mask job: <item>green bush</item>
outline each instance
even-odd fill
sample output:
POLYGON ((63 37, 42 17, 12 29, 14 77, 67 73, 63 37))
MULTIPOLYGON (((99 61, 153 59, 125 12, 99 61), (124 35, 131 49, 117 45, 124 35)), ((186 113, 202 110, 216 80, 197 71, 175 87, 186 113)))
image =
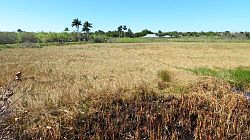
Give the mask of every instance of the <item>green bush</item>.
POLYGON ((37 43, 38 42, 38 38, 36 34, 37 33, 27 32, 21 32, 23 33, 19 33, 20 37, 20 43, 37 43))
POLYGON ((37 39, 38 37, 38 42, 41 43, 46 43, 59 42, 63 41, 64 42, 73 42, 78 41, 79 35, 76 33, 70 33, 64 32, 60 33, 48 32, 50 33, 42 32, 38 32, 40 33, 36 33, 37 39))
POLYGON ((107 42, 108 38, 106 35, 91 35, 90 38, 90 42, 97 43, 103 43, 107 42))
POLYGON ((94 38, 93 41, 95 43, 104 43, 106 41, 102 38, 94 38))
POLYGON ((17 43, 18 38, 17 37, 17 33, 13 32, 0 32, 0 44, 12 44, 17 43))

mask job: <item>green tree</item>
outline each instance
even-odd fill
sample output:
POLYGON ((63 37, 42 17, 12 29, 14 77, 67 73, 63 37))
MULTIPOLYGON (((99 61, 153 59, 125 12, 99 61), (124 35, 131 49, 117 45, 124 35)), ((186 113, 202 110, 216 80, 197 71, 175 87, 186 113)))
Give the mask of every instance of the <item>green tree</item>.
POLYGON ((112 37, 119 37, 120 35, 118 31, 108 31, 106 34, 107 36, 112 37))
POLYGON ((72 23, 72 27, 76 26, 75 27, 77 28, 77 32, 79 33, 79 28, 82 24, 80 20, 77 18, 75 19, 73 19, 72 23))
POLYGON ((106 33, 104 31, 100 30, 96 31, 95 30, 95 34, 100 35, 104 35, 106 33))
POLYGON ((86 35, 86 40, 90 39, 89 38, 89 33, 91 29, 89 28, 92 28, 92 23, 90 23, 87 21, 85 21, 83 25, 82 31, 84 31, 86 35))
POLYGON ((122 29, 123 29, 124 33, 124 37, 126 37, 126 34, 127 28, 125 24, 122 29))
POLYGON ((18 29, 17 32, 19 32, 19 33, 24 31, 20 30, 22 29, 18 29))
POLYGON ((117 28, 119 35, 120 38, 122 35, 123 26, 122 25, 117 28))
POLYGON ((148 34, 153 34, 153 32, 147 29, 145 29, 140 32, 134 34, 136 38, 137 37, 141 37, 144 36, 148 34))
POLYGON ((164 35, 162 31, 160 29, 157 34, 159 37, 163 37, 164 35))
POLYGON ((250 33, 249 32, 245 32, 246 37, 249 38, 250 38, 250 33))
POLYGON ((69 30, 69 28, 67 26, 64 30, 64 32, 68 32, 69 30))
POLYGON ((23 32, 21 33, 20 34, 20 43, 37 43, 39 40, 37 34, 33 32, 23 32))
POLYGON ((75 19, 73 19, 72 23, 72 27, 74 27, 74 25, 77 29, 78 36, 79 42, 80 40, 79 28, 82 24, 81 21, 77 18, 75 19))
POLYGON ((16 34, 18 33, 11 32, 0 32, 0 44, 11 44, 18 43, 18 39, 19 41, 18 37, 19 35, 16 34))
POLYGON ((132 38, 133 36, 134 38, 134 35, 131 29, 129 27, 128 32, 128 37, 132 38))

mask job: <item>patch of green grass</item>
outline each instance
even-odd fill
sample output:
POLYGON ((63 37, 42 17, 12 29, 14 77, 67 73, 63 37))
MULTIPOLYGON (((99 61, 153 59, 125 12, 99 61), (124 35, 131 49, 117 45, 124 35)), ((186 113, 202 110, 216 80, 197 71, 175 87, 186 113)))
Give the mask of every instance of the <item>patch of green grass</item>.
POLYGON ((181 94, 188 93, 188 91, 187 87, 180 85, 176 84, 171 88, 170 89, 170 93, 175 93, 175 96, 177 94, 181 94))
POLYGON ((0 44, 0 50, 2 50, 8 48, 14 48, 16 46, 13 44, 0 44))
POLYGON ((188 69, 197 75, 201 75, 212 76, 217 77, 218 76, 218 72, 212 69, 204 67, 198 67, 200 68, 188 69))
POLYGON ((209 68, 203 67, 198 67, 200 68, 189 69, 185 69, 192 72, 197 75, 202 75, 216 77, 225 80, 229 82, 234 86, 242 89, 246 88, 250 86, 250 69, 248 68, 239 67, 234 69, 227 69, 217 70, 209 68))
POLYGON ((4 49, 4 46, 0 45, 0 51, 4 49))
POLYGON ((236 86, 244 86, 242 87, 247 86, 249 86, 250 82, 250 69, 236 68, 238 69, 230 70, 229 69, 229 73, 231 73, 231 76, 233 77, 231 77, 234 82, 235 82, 236 86))

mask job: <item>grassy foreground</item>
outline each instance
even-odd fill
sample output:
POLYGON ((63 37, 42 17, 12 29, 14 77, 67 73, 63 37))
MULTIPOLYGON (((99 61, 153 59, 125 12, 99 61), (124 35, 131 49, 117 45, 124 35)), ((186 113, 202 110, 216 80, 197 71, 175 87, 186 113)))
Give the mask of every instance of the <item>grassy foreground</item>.
MULTIPOLYGON (((69 46, 55 46, 40 48, 25 48, 5 49, 0 52, 0 85, 6 89, 6 84, 10 82, 10 77, 17 71, 22 71, 22 80, 17 88, 13 89, 14 94, 8 98, 11 113, 7 111, 2 120, 0 134, 8 138, 13 137, 17 139, 144 139, 244 139, 248 139, 250 135, 250 120, 249 103, 244 95, 234 93, 230 84, 217 78, 207 78, 203 79, 187 71, 179 69, 178 67, 192 68, 201 67, 223 68, 227 69, 242 66, 250 67, 250 49, 249 44, 244 43, 137 43, 135 44, 92 44, 69 46)), ((1 94, 1 104, 3 98, 1 94)))
POLYGON ((4 117, 2 121, 9 127, 3 131, 6 133, 0 133, 7 138, 24 139, 150 139, 154 140, 165 139, 249 139, 250 130, 249 123, 249 101, 242 95, 235 94, 231 89, 230 85, 218 79, 210 78, 206 79, 188 86, 187 90, 180 95, 168 95, 163 92, 157 92, 146 86, 142 86, 138 87, 133 90, 120 89, 115 92, 105 91, 98 93, 87 92, 84 96, 79 95, 74 98, 78 98, 76 103, 69 94, 67 97, 61 96, 58 105, 53 107, 48 105, 44 111, 32 110, 11 114, 8 118, 4 117))

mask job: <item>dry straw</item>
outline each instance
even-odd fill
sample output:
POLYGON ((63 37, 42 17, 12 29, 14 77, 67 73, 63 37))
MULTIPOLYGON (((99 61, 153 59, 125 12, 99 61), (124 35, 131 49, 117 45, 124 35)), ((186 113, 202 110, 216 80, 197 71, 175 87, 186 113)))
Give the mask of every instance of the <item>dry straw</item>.
MULTIPOLYGON (((11 81, 7 86, 3 87, 1 87, 0 96, 0 139, 11 139, 12 137, 11 135, 13 131, 12 130, 13 126, 8 122, 9 118, 11 118, 13 113, 11 109, 11 104, 12 106, 10 99, 14 94, 14 91, 18 84, 21 80, 21 72, 18 72, 15 76, 14 80, 11 81)), ((19 119, 15 118, 16 121, 19 119)))

